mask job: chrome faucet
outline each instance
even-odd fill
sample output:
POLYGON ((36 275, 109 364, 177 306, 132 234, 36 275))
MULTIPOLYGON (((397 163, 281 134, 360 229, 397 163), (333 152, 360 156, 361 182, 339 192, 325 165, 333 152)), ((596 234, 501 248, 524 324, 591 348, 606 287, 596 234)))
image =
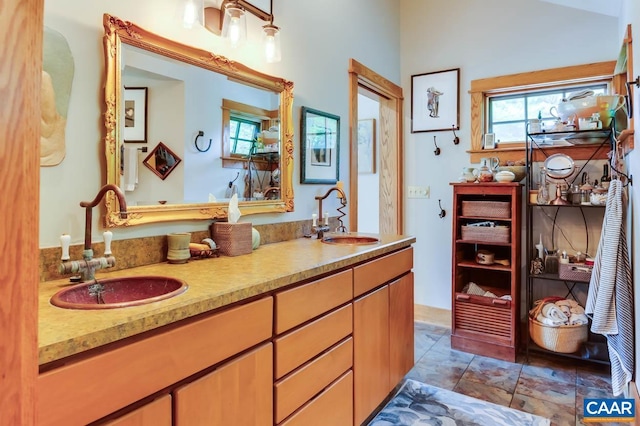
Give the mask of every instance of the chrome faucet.
POLYGON ((79 261, 63 260, 59 267, 59 271, 63 274, 74 273, 80 273, 82 282, 90 281, 95 279, 95 270, 113 267, 115 264, 115 257, 113 257, 110 249, 111 235, 105 235, 105 248, 104 257, 94 258, 91 245, 92 227, 92 208, 98 204, 108 191, 112 191, 118 199, 120 210, 120 218, 127 218, 127 208, 124 194, 119 187, 113 184, 107 184, 100 189, 94 200, 90 201, 81 201, 80 206, 85 208, 85 232, 84 241, 83 260, 79 261))
POLYGON ((342 207, 338 208, 341 214, 338 218, 340 224, 335 231, 348 232, 341 219, 347 214, 341 211, 347 204, 347 199, 342 187, 341 182, 338 182, 338 185, 329 189, 323 196, 316 196, 315 198, 318 202, 318 210, 317 223, 315 213, 313 216, 312 233, 316 234, 318 239, 322 239, 325 232, 331 231, 328 224, 328 216, 323 224, 322 201, 325 199, 333 192, 338 192, 338 197, 341 201, 342 207))

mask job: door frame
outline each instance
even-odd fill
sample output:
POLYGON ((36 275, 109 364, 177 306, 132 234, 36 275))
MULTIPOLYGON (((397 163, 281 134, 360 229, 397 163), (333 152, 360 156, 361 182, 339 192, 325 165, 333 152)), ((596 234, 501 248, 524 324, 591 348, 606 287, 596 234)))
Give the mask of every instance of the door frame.
POLYGON ((358 148, 357 144, 358 112, 358 88, 362 87, 381 96, 378 140, 380 144, 379 159, 384 158, 389 161, 380 161, 379 171, 380 175, 380 233, 403 234, 404 230, 403 180, 404 174, 403 115, 403 92, 401 87, 393 83, 351 57, 349 67, 349 131, 350 153, 350 185, 349 189, 351 201, 349 211, 350 221, 350 231, 358 231, 357 211, 358 207, 358 148), (383 107, 393 111, 392 118, 382 113, 383 107))

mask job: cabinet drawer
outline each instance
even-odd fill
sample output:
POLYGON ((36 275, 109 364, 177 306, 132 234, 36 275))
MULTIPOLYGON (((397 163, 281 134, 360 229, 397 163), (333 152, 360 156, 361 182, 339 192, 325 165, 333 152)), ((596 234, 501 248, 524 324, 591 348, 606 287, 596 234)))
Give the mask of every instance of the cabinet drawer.
POLYGON ((275 396, 276 402, 275 415, 276 423, 280 422, 318 393, 341 375, 352 367, 353 353, 353 339, 349 338, 314 360, 275 384, 275 396))
POLYGON ((280 425, 285 426, 320 426, 335 425, 346 426, 353 425, 353 374, 350 370, 328 388, 280 425))
POLYGON ((478 333, 486 337, 504 338, 507 342, 511 340, 514 332, 512 328, 512 316, 511 301, 490 298, 479 296, 457 294, 455 301, 455 313, 454 318, 456 334, 463 332, 472 333, 478 333))
POLYGON ((384 256, 354 268, 354 298, 385 283, 409 271, 413 268, 413 248, 409 247, 398 252, 384 256))
POLYGON ((273 299, 268 297, 214 314, 205 318, 151 336, 38 375, 37 390, 40 396, 37 402, 37 413, 41 424, 86 424, 103 417, 206 368, 223 361, 248 348, 272 337, 273 299))
POLYGON ((352 333, 352 305, 350 304, 314 321, 296 330, 275 339, 275 378, 279 379, 285 375, 352 333))
POLYGON ((275 333, 279 334, 333 309, 342 304, 349 302, 353 297, 353 287, 352 283, 353 275, 352 270, 348 270, 280 293, 275 294, 275 333))

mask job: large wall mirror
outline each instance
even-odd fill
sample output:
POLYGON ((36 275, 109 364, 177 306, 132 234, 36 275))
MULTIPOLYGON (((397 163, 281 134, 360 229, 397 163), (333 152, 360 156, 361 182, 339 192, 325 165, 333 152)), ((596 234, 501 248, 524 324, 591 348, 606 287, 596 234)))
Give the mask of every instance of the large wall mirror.
POLYGON ((226 217, 229 198, 237 191, 242 215, 293 211, 293 124, 292 120, 293 82, 264 74, 221 56, 155 35, 130 22, 104 14, 105 79, 105 146, 107 183, 117 184, 125 193, 129 215, 121 220, 115 195, 107 193, 105 225, 109 227, 126 226, 167 221, 217 219, 226 217), (151 151, 161 142, 182 161, 162 180, 147 167, 140 167, 146 156, 143 151, 151 151), (145 105, 137 105, 125 96, 125 87, 146 88, 145 105), (144 140, 126 141, 125 135, 131 126, 145 126, 144 140), (127 119, 135 113, 136 120, 127 119))

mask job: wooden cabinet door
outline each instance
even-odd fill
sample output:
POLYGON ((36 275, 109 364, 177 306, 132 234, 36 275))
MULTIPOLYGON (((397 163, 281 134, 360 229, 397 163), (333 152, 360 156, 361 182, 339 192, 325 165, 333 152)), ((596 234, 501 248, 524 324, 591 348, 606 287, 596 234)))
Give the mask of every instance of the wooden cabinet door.
POLYGON ((390 363, 390 391, 396 386, 414 365, 414 274, 411 272, 398 280, 389 284, 389 294, 390 304, 389 313, 390 363))
POLYGON ((273 366, 272 343, 267 343, 254 350, 231 361, 205 376, 179 388, 174 392, 175 404, 175 426, 212 426, 219 425, 250 426, 273 425, 273 366))
POLYGON ((354 343, 354 424, 360 425, 369 415, 384 399, 390 391, 389 382, 389 287, 385 286, 353 302, 354 304, 354 329, 353 333, 354 343))
POLYGON ((110 426, 171 426, 172 422, 171 395, 165 395, 123 416, 104 424, 110 426))

